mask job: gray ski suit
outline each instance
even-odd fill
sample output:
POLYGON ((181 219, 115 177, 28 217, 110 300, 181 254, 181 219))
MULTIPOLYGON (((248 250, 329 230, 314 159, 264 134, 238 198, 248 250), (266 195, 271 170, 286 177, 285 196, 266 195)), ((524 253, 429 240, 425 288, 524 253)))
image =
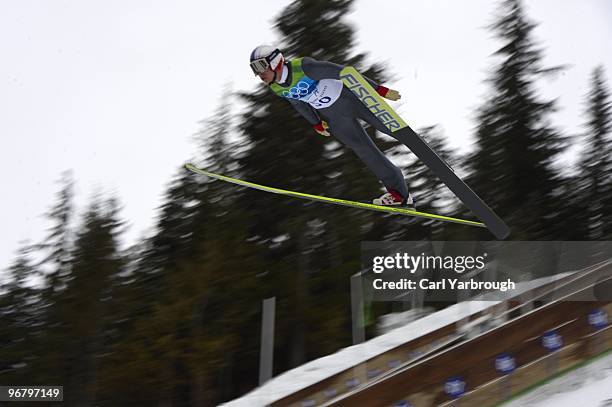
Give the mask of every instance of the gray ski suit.
MULTIPOLYGON (((360 119, 368 123, 377 130, 395 138, 392 132, 385 127, 350 90, 345 87, 339 79, 339 75, 344 66, 329 62, 316 60, 306 57, 301 60, 301 73, 298 65, 290 61, 286 62, 283 71, 282 83, 276 84, 289 90, 278 94, 285 97, 298 112, 313 126, 321 122, 321 116, 328 123, 331 134, 343 144, 351 149, 367 166, 378 178, 388 190, 396 190, 404 197, 408 197, 408 190, 401 170, 390 161, 378 148, 358 121, 360 119), (292 83, 294 74, 307 79, 301 80, 302 86, 294 84, 294 88, 288 88, 292 83)), ((379 86, 376 82, 366 78, 375 89, 379 86)))

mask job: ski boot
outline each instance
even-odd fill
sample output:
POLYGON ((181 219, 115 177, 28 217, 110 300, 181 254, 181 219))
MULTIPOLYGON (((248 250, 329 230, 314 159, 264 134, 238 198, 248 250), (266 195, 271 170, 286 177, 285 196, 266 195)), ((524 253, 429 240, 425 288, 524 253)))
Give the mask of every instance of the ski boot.
POLYGON ((373 200, 372 202, 374 205, 385 206, 396 206, 408 209, 415 209, 414 201, 410 192, 405 199, 398 191, 391 189, 380 197, 373 200))

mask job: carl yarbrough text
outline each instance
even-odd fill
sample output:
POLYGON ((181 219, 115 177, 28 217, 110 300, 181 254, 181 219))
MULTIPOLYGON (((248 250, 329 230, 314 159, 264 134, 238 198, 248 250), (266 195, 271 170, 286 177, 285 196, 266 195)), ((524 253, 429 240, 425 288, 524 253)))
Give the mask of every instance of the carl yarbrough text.
POLYGON ((477 281, 472 279, 466 280, 462 280, 455 278, 447 278, 435 281, 424 278, 419 280, 414 280, 404 278, 394 281, 385 281, 382 279, 374 279, 372 283, 375 290, 412 290, 416 289, 441 290, 497 290, 503 292, 516 289, 516 283, 509 279, 506 281, 477 281))

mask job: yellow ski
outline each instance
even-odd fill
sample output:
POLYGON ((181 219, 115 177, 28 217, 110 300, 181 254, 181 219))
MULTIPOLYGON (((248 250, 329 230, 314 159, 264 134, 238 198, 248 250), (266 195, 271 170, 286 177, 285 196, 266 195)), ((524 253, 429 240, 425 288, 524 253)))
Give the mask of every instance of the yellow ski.
POLYGON ((241 180, 222 175, 209 172, 203 169, 198 168, 192 164, 189 163, 184 166, 190 171, 219 180, 267 192, 316 201, 329 203, 357 208, 363 209, 397 214, 422 218, 426 218, 441 221, 450 222, 479 227, 485 227, 484 223, 473 221, 422 212, 399 207, 389 207, 328 197, 297 192, 270 187, 241 180))

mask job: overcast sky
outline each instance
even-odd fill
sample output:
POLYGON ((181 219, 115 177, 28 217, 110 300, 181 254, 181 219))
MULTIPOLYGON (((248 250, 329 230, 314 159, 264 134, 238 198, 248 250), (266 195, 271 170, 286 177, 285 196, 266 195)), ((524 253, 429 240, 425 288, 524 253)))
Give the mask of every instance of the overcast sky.
MULTIPOLYGON (((77 202, 81 208, 96 190, 116 193, 124 206, 121 214, 130 226, 126 240, 132 241, 152 226, 163 190, 180 165, 191 156, 195 148, 191 136, 199 129, 198 121, 211 116, 221 100, 223 84, 231 81, 235 90, 250 90, 257 84, 247 64, 251 48, 261 43, 274 43, 278 40, 271 28, 273 18, 289 2, 284 0, 207 2, 201 1, 172 1, 0 0, 0 180, 1 190, 0 269, 11 263, 20 240, 41 240, 48 225, 41 216, 53 203, 61 172, 72 168, 77 184, 77 202)), ((500 45, 485 28, 492 22, 497 2, 486 0, 401 0, 389 1, 359 0, 348 19, 354 26, 358 40, 357 51, 369 53, 370 62, 386 61, 396 80, 387 85, 401 91, 403 100, 395 106, 412 127, 441 124, 452 147, 464 152, 469 148, 474 112, 488 89, 484 81, 494 61, 489 57, 500 45)), ((571 64, 570 69, 554 81, 543 83, 542 90, 546 96, 558 97, 561 109, 554 122, 567 133, 580 132, 590 71, 598 64, 604 64, 608 78, 612 76, 612 2, 608 0, 536 0, 525 2, 530 18, 540 23, 535 37, 545 49, 546 65, 571 64)))

